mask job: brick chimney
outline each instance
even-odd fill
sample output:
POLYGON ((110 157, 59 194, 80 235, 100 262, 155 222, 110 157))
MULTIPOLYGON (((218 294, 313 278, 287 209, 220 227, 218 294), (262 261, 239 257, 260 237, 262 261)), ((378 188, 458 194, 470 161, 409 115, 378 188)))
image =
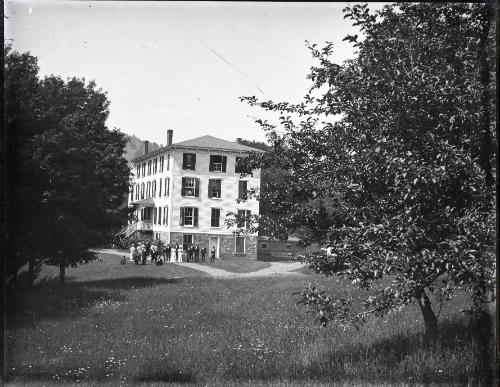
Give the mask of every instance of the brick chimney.
POLYGON ((144 141, 144 153, 146 156, 149 152, 149 141, 145 140, 147 141, 144 141))
POLYGON ((167 132, 167 146, 172 145, 173 135, 173 131, 172 129, 168 129, 167 132))
POLYGON ((242 140, 242 138, 236 138, 236 143, 240 144, 242 140))

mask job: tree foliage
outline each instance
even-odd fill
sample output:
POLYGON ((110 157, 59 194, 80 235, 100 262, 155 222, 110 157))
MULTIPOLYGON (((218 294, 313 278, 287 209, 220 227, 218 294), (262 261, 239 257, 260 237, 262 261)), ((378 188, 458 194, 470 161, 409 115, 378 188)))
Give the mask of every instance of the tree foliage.
POLYGON ((5 51, 5 62, 6 128, 10 148, 8 153, 9 171, 8 197, 9 257, 13 271, 29 259, 60 266, 61 281, 64 280, 65 267, 92 260, 96 256, 87 249, 104 240, 113 227, 119 226, 126 218, 126 211, 118 210, 129 188, 129 168, 123 156, 126 141, 125 136, 116 130, 108 130, 105 122, 109 113, 109 102, 105 94, 95 83, 75 78, 64 80, 53 75, 39 80, 36 58, 27 53, 20 54, 7 47, 5 51))
POLYGON ((275 228, 289 233, 305 225, 311 230, 309 242, 329 243, 333 248, 333 255, 300 256, 319 273, 344 276, 363 288, 370 289, 373 282, 388 276, 389 284, 366 299, 363 310, 355 310, 349 298, 335 300, 313 287, 304 291, 304 302, 317 310, 323 325, 332 319, 344 324, 360 325, 368 314, 381 315, 415 301, 420 307, 430 336, 437 334, 437 319, 432 307, 432 294, 450 299, 458 288, 471 291, 473 309, 493 298, 495 249, 495 159, 496 155, 495 106, 496 81, 494 12, 488 4, 402 4, 388 5, 372 14, 365 4, 344 8, 345 16, 360 28, 360 35, 345 37, 358 49, 356 58, 337 65, 332 60, 333 46, 330 42, 322 49, 308 44, 312 56, 320 63, 312 68, 308 77, 312 83, 303 102, 298 104, 263 102, 253 97, 241 98, 252 105, 280 113, 280 128, 266 121, 258 120, 274 149, 266 154, 256 154, 246 161, 246 174, 255 168, 275 167, 289 172, 286 189, 269 191, 269 200, 279 213, 275 228))

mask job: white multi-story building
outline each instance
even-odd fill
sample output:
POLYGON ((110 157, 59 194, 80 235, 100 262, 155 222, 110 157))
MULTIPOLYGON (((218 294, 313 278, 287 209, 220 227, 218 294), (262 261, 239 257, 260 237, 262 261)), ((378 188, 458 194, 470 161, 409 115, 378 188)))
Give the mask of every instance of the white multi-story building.
POLYGON ((133 183, 129 198, 129 205, 136 207, 137 221, 127 227, 126 235, 134 235, 140 238, 160 239, 167 243, 185 248, 192 244, 206 247, 209 252, 215 245, 217 257, 227 257, 239 255, 257 259, 257 234, 234 235, 235 228, 248 226, 243 224, 228 228, 225 223, 227 213, 232 212, 242 216, 259 215, 259 202, 253 198, 238 203, 238 199, 243 199, 251 188, 260 188, 260 170, 253 171, 253 176, 241 178, 236 166, 237 159, 245 156, 251 151, 259 150, 217 138, 208 135, 177 143, 172 143, 173 131, 168 130, 168 145, 148 153, 145 148, 145 154, 133 160, 133 183))

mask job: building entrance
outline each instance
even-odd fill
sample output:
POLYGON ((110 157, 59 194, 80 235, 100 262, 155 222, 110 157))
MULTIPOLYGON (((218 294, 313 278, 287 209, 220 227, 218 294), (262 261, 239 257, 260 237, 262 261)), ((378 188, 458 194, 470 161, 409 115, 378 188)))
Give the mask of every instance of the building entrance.
POLYGON ((209 249, 207 253, 207 254, 209 258, 213 247, 215 246, 216 255, 214 256, 217 258, 219 258, 219 237, 210 237, 209 240, 209 249))

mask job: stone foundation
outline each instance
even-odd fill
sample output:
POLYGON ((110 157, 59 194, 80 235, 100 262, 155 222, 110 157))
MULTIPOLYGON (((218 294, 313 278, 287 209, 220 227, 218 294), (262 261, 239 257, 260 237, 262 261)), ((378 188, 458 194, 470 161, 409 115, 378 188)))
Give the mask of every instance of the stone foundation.
MULTIPOLYGON (((235 257, 235 236, 224 234, 187 233, 171 232, 170 235, 170 244, 174 246, 177 244, 182 247, 183 237, 184 234, 193 235, 193 245, 205 246, 209 251, 209 237, 219 237, 219 258, 224 258, 229 259, 235 257)), ((238 256, 243 256, 253 260, 257 260, 257 236, 245 236, 245 254, 238 254, 238 256)))

